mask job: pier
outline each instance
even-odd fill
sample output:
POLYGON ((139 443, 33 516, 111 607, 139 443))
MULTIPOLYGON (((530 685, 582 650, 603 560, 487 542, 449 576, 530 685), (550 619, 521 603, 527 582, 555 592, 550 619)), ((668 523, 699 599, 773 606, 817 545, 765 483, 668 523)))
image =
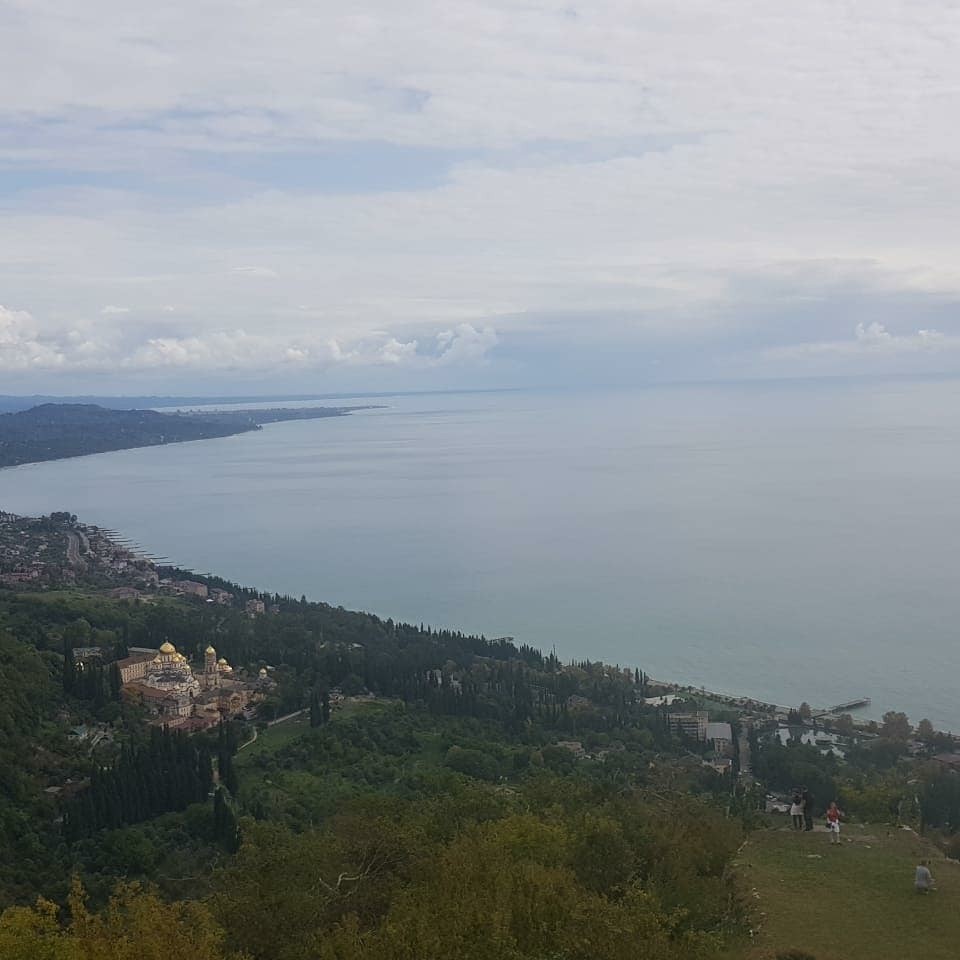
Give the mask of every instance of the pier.
POLYGON ((850 700, 827 709, 815 710, 811 712, 811 716, 815 718, 821 718, 839 715, 839 714, 864 707, 870 706, 872 702, 870 697, 863 697, 850 700))

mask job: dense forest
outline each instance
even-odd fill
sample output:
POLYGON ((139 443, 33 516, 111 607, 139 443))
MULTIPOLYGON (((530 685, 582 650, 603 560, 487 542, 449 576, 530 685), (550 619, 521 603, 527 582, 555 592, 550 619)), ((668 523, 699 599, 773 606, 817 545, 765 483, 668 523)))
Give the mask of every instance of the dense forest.
POLYGON ((895 822, 912 817, 948 838, 960 820, 958 777, 908 757, 898 721, 843 763, 811 746, 750 735, 758 782, 717 773, 703 762, 705 745, 671 735, 663 709, 642 703, 648 680, 639 667, 569 662, 514 643, 388 620, 296 598, 266 595, 204 576, 238 596, 236 608, 177 598, 117 601, 82 591, 0 592, 0 903, 0 958, 252 958, 256 960, 465 958, 720 958, 745 937, 747 904, 731 864, 746 833, 764 823, 763 792, 806 783, 823 803, 840 796, 849 815, 895 822), (111 660, 134 646, 156 647, 167 639, 196 661, 208 643, 247 672, 269 667, 276 683, 255 722, 232 722, 191 736, 159 729, 119 696, 111 660), (105 652, 105 663, 77 672, 71 651, 94 644, 105 652), (109 732, 97 746, 70 733, 79 724, 109 732), (255 596, 278 612, 248 617, 241 606, 255 596), (302 715, 272 727, 269 720, 295 711, 302 715))
POLYGON ((220 437, 260 429, 261 424, 290 420, 313 419, 342 416, 360 407, 277 408, 273 409, 194 413, 163 413, 147 409, 114 409, 91 404, 65 404, 45 403, 26 410, 0 414, 0 467, 65 458, 122 449, 220 437))

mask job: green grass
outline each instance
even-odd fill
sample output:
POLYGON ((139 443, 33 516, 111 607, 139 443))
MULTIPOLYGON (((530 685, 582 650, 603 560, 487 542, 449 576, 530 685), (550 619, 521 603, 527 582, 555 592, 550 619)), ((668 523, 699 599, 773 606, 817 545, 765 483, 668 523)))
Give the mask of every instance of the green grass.
MULTIPOLYGON (((258 731, 257 740, 239 751, 236 763, 241 767, 259 755, 276 752, 294 740, 310 731, 308 711, 289 720, 270 726, 265 730, 258 731)), ((349 701, 335 708, 331 715, 331 722, 336 722, 345 718, 377 712, 385 709, 385 703, 378 701, 349 701)))
POLYGON ((788 829, 762 831, 752 834, 738 856, 737 867, 751 906, 754 940, 730 956, 751 960, 770 960, 787 949, 802 950, 820 960, 955 960, 960 954, 960 864, 946 860, 930 845, 912 833, 883 825, 868 826, 845 825, 842 845, 831 846, 826 832, 794 833, 788 829), (924 896, 914 891, 914 868, 921 857, 928 859, 939 889, 924 896))
POLYGON ((237 755, 236 762, 239 767, 248 763, 255 757, 261 754, 275 752, 310 729, 308 714, 302 714, 288 721, 271 726, 264 730, 258 731, 257 740, 240 750, 237 755))

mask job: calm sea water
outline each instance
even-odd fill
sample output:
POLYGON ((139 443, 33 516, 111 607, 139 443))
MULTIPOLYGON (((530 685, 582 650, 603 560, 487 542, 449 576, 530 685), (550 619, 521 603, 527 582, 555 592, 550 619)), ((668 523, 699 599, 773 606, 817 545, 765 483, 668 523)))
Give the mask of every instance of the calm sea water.
POLYGON ((942 381, 659 388, 617 393, 497 393, 390 398, 388 409, 360 412, 345 418, 269 425, 262 432, 223 439, 120 452, 0 471, 0 508, 27 514, 68 508, 85 520, 121 531, 155 554, 250 585, 418 622, 448 625, 556 649, 560 655, 638 665, 653 675, 787 703, 827 705, 859 696, 873 697, 873 715, 892 707, 960 730, 958 626, 958 534, 960 522, 960 382, 942 381))

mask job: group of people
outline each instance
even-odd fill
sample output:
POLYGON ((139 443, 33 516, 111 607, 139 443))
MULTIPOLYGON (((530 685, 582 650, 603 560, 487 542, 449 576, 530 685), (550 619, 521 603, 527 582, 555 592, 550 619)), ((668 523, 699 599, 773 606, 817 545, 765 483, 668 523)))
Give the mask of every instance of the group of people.
MULTIPOLYGON (((814 796, 804 785, 794 789, 791 801, 790 810, 793 829, 800 831, 813 831, 814 796)), ((840 844, 840 826, 842 814, 835 801, 831 801, 825 816, 830 837, 831 843, 840 844)))
MULTIPOLYGON (((790 811, 793 829, 799 831, 813 831, 813 796, 806 787, 799 787, 794 789, 791 800, 790 811)), ((832 801, 827 809, 825 816, 827 828, 830 833, 830 842, 840 844, 840 823, 843 815, 836 802, 832 801)), ((926 860, 921 860, 915 871, 915 890, 920 893, 926 893, 937 888, 926 860)))

